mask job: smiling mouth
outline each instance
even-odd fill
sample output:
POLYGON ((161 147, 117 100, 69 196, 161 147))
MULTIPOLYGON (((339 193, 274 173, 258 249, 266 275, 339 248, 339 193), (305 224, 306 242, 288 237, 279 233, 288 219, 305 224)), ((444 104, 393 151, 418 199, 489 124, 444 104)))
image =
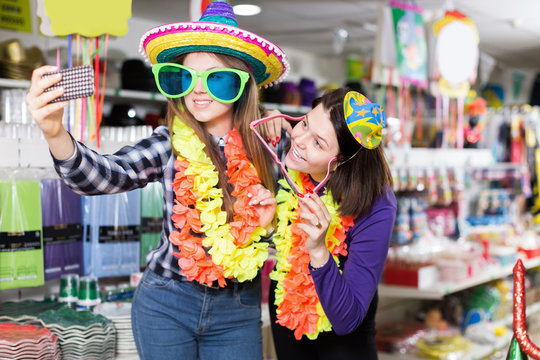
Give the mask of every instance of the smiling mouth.
POLYGON ((304 161, 306 160, 302 157, 300 155, 297 151, 295 147, 293 147, 295 146, 291 147, 291 152, 293 160, 300 161, 304 161))
POLYGON ((203 105, 211 103, 211 100, 194 100, 194 103, 199 105, 203 105))

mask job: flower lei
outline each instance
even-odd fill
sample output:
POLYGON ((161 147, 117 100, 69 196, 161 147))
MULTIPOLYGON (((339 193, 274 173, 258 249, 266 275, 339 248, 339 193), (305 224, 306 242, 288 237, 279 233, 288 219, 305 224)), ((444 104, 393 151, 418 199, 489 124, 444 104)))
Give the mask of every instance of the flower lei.
POLYGON ((249 205, 248 193, 254 185, 261 183, 255 169, 246 155, 239 132, 235 128, 229 132, 225 152, 227 159, 227 168, 228 182, 234 186, 231 195, 237 198, 234 207, 234 220, 227 224, 227 215, 221 208, 223 201, 222 189, 218 187, 218 174, 213 163, 203 150, 205 146, 193 130, 178 118, 174 118, 172 144, 179 154, 174 166, 177 172, 172 183, 175 195, 172 220, 177 229, 172 232, 169 238, 172 243, 178 247, 179 252, 172 253, 179 259, 178 264, 189 281, 195 280, 210 287, 217 279, 219 287, 224 287, 226 283, 225 278, 235 278, 241 282, 253 279, 267 258, 268 243, 258 241, 266 232, 264 228, 258 226, 258 215, 253 206, 249 205), (195 236, 204 232, 205 237, 195 236))
MULTIPOLYGON (((308 267, 310 259, 309 254, 305 247, 306 233, 298 228, 298 224, 304 221, 299 217, 301 210, 298 206, 298 199, 293 194, 290 187, 286 181, 281 180, 280 183, 284 188, 277 193, 277 228, 273 238, 276 248, 276 266, 270 277, 278 283, 275 292, 275 305, 277 305, 277 323, 294 331, 295 338, 299 341, 304 334, 310 339, 316 339, 320 332, 333 330, 331 324, 324 312, 317 295, 314 283, 308 267)), ((334 202, 330 192, 326 188, 321 199, 327 207, 331 220, 326 237, 326 244, 335 262, 339 265, 339 255, 347 256, 346 233, 353 224, 353 217, 340 217, 337 211, 339 204, 334 202)), ((306 188, 313 189, 313 185, 307 175, 293 171, 289 171, 292 178, 300 187, 303 193, 306 188)))

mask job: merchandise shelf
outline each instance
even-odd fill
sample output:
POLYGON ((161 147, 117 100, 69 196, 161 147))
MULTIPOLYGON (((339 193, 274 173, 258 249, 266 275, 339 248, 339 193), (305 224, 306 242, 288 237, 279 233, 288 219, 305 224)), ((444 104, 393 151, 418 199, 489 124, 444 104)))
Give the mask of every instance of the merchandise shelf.
MULTIPOLYGON (((435 284, 431 287, 423 289, 405 286, 400 286, 380 284, 378 288, 379 297, 407 298, 410 299, 433 299, 431 300, 441 299, 445 296, 463 290, 494 280, 503 278, 512 274, 514 264, 510 264, 505 266, 492 266, 487 268, 479 275, 461 282, 447 283, 449 282, 440 282, 435 284)), ((540 257, 529 259, 523 261, 525 268, 529 269, 540 266, 540 257)))
MULTIPOLYGON (((166 98, 160 93, 134 90, 116 89, 107 88, 109 89, 105 89, 105 96, 109 99, 117 98, 119 99, 156 102, 165 102, 166 98)), ((268 103, 262 103, 269 110, 278 110, 284 113, 300 114, 304 114, 310 111, 312 109, 307 106, 299 106, 286 104, 268 103)), ((0 78, 0 88, 19 88, 26 89, 30 87, 30 81, 24 80, 16 80, 0 78)))
MULTIPOLYGON (((504 319, 494 322, 495 326, 505 326, 510 328, 502 335, 498 336, 494 344, 480 344, 474 343, 466 356, 460 360, 475 360, 482 359, 499 350, 503 350, 509 346, 513 336, 512 327, 513 318, 512 314, 508 314, 504 319)), ((421 358, 411 355, 395 354, 391 353, 379 352, 378 354, 380 360, 420 360, 421 358)), ((536 303, 526 307, 527 316, 540 313, 540 303, 536 303)))
POLYGON ((0 78, 0 88, 21 88, 25 89, 30 87, 30 81, 24 80, 16 80, 10 79, 0 78))

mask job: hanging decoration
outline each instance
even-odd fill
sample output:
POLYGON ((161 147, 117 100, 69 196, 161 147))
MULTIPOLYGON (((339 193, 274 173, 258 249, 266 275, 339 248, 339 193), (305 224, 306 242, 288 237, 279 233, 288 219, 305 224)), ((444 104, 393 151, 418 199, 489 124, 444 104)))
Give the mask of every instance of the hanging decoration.
POLYGON ((427 51, 426 40, 422 15, 422 9, 418 6, 404 2, 395 1, 391 1, 390 4, 392 12, 394 34, 396 53, 396 63, 401 82, 399 99, 400 117, 404 134, 410 144, 412 134, 410 131, 404 132, 412 125, 407 125, 412 118, 412 113, 413 109, 410 85, 416 86, 416 104, 415 108, 416 116, 416 138, 420 140, 423 137, 421 119, 421 89, 427 87, 427 51))
MULTIPOLYGON (((128 20, 131 16, 131 0, 83 0, 79 1, 65 0, 37 0, 37 15, 41 19, 40 30, 45 36, 67 37, 67 67, 69 68, 80 65, 92 65, 94 72, 95 90, 93 96, 70 101, 66 109, 67 128, 78 141, 95 141, 98 148, 100 147, 100 137, 99 132, 102 116, 107 65, 107 53, 109 36, 124 36, 128 31, 128 20)), ((57 48, 57 67, 61 68, 60 49, 57 48)))
POLYGON ((391 0, 387 6, 382 7, 379 17, 378 32, 376 42, 374 61, 374 77, 371 81, 380 83, 385 86, 386 98, 385 108, 389 117, 399 117, 401 125, 401 142, 411 143, 412 138, 412 130, 415 125, 411 122, 414 112, 416 123, 416 139, 423 138, 421 120, 422 108, 422 89, 427 88, 427 45, 421 8, 411 1, 399 1, 391 0), (411 92, 411 87, 416 87, 416 91, 411 92))
POLYGON ((460 12, 455 10, 446 12, 444 17, 436 21, 433 25, 433 31, 435 39, 434 54, 433 80, 436 85, 432 89, 436 97, 442 97, 443 125, 442 134, 443 132, 442 147, 454 146, 462 149, 464 145, 464 126, 463 122, 464 108, 464 101, 469 91, 470 87, 476 80, 479 57, 478 45, 479 41, 479 34, 473 21, 460 12), (454 106, 457 111, 452 114, 448 113, 454 106))

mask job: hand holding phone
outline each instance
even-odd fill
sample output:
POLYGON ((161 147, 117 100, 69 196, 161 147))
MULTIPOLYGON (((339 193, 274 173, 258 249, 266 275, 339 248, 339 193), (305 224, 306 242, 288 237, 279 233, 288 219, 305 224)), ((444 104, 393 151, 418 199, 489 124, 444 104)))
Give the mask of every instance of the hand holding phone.
POLYGON ((59 73, 62 75, 62 79, 56 84, 46 89, 45 92, 53 90, 59 87, 64 88, 64 94, 61 96, 51 101, 51 103, 66 101, 79 98, 91 96, 94 92, 94 75, 93 68, 89 65, 83 65, 48 73, 42 76, 44 77, 49 76, 59 73))

